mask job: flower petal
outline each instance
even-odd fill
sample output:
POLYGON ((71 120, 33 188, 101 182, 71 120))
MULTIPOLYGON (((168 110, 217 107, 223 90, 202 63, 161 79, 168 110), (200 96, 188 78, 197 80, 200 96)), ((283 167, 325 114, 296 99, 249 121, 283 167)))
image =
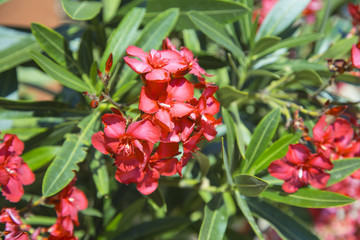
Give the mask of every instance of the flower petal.
POLYGON ((115 114, 106 114, 102 116, 102 121, 105 126, 104 128, 104 132, 107 137, 114 138, 120 138, 125 132, 126 124, 126 120, 122 116, 115 114))
POLYGON ((310 155, 310 151, 305 145, 299 144, 291 144, 290 146, 289 144, 289 149, 286 155, 286 160, 294 164, 301 164, 306 162, 310 155))
POLYGON ((151 72, 152 68, 149 64, 145 63, 144 62, 137 59, 131 58, 127 56, 124 58, 125 63, 133 70, 137 73, 140 74, 151 72))
POLYGON ((153 143, 155 143, 159 141, 161 134, 160 128, 152 123, 150 119, 145 119, 140 121, 136 122, 130 124, 127 130, 127 134, 131 135, 135 138, 149 141, 153 143))
POLYGON ((296 173, 296 168, 286 163, 284 160, 280 159, 272 162, 269 167, 268 170, 270 174, 271 175, 276 178, 283 180, 288 180, 294 177, 296 173))

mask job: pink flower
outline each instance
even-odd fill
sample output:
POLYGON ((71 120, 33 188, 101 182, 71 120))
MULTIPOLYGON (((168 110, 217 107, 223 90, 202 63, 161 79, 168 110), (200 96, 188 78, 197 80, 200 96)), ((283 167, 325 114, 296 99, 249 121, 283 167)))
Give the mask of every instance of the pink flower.
POLYGON ((301 144, 295 144, 289 146, 289 150, 284 158, 275 161, 271 163, 268 169, 269 173, 274 177, 285 181, 281 188, 288 193, 292 193, 296 192, 299 188, 305 186, 309 184, 316 188, 324 188, 327 182, 331 175, 327 173, 323 170, 329 170, 333 168, 333 165, 330 160, 324 157, 323 154, 311 154, 309 149, 305 146, 301 144))
POLYGON ((357 68, 360 68, 360 51, 359 46, 358 48, 359 43, 357 44, 353 44, 351 51, 351 61, 353 66, 357 68))
POLYGON ((31 170, 28 166, 19 155, 21 154, 24 148, 24 145, 22 141, 18 139, 16 135, 9 134, 5 134, 3 143, 0 144, 0 184, 2 187, 2 193, 6 199, 12 202, 18 202, 21 198, 24 193, 23 185, 29 185, 35 181, 35 176, 31 170))
POLYGON ((158 51, 153 49, 148 53, 146 53, 140 48, 133 46, 129 46, 126 51, 129 56, 134 57, 138 57, 140 60, 133 58, 127 57, 123 57, 128 66, 133 69, 136 73, 141 74, 142 78, 146 81, 167 82, 171 80, 171 76, 174 75, 178 76, 179 71, 183 71, 188 68, 187 64, 183 62, 182 56, 177 52, 169 50, 162 50, 158 51))
POLYGON ((23 224, 18 213, 18 211, 13 208, 3 208, 0 213, 0 223, 4 223, 5 225, 5 240, 30 240, 30 238, 28 234, 29 229, 30 231, 30 226, 23 224))

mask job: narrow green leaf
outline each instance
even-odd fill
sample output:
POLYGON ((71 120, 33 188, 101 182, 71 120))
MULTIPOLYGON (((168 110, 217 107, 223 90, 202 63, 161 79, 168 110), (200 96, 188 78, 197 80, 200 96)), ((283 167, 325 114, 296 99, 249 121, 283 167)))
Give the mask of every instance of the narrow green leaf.
POLYGON ((100 11, 102 7, 102 3, 98 2, 83 1, 81 2, 74 1, 68 0, 61 0, 61 1, 63 8, 69 17, 75 20, 89 20, 93 18, 100 13, 100 11))
POLYGON ((187 218, 171 217, 164 217, 166 218, 157 219, 147 222, 136 225, 127 231, 119 235, 115 238, 113 239, 129 240, 142 239, 147 238, 151 238, 160 234, 164 234, 164 233, 169 231, 183 228, 191 223, 187 218))
POLYGON ((350 158, 346 159, 341 159, 334 161, 333 160, 334 168, 331 170, 327 172, 331 175, 331 176, 327 183, 327 186, 330 186, 341 181, 359 169, 360 169, 360 158, 350 158))
POLYGON ((225 170, 227 178, 227 180, 228 184, 232 186, 234 183, 231 172, 227 156, 224 146, 224 142, 223 138, 221 138, 222 142, 222 154, 225 170))
POLYGON ((213 198, 205 207, 204 212, 204 218, 200 229, 199 238, 201 240, 219 239, 223 239, 225 231, 227 226, 227 222, 228 218, 227 211, 223 198, 221 194, 216 194, 213 198))
POLYGON ((348 54, 353 44, 356 44, 358 40, 358 37, 354 36, 353 36, 349 38, 345 38, 341 39, 332 45, 329 50, 324 53, 322 57, 324 59, 331 58, 335 59, 338 58, 342 58, 347 54, 348 54))
POLYGON ((280 159, 285 156, 288 150, 289 145, 292 144, 297 143, 301 137, 301 134, 289 134, 282 137, 276 141, 259 156, 254 163, 252 168, 255 169, 255 173, 265 169, 269 166, 271 162, 275 160, 280 159))
POLYGON ((228 162, 230 169, 231 169, 233 162, 235 146, 235 124, 230 114, 227 109, 222 107, 221 110, 223 118, 226 128, 226 134, 227 148, 228 162))
POLYGON ((22 155, 23 160, 27 163, 31 170, 34 171, 44 166, 52 160, 59 151, 60 147, 58 146, 43 146, 34 149, 22 155))
POLYGON ((199 0, 195 1, 191 0, 174 0, 170 1, 166 0, 149 0, 147 6, 146 19, 152 18, 156 16, 164 11, 169 8, 180 8, 180 16, 178 22, 175 27, 177 29, 187 29, 194 28, 194 26, 187 14, 188 12, 193 10, 204 14, 212 18, 222 24, 230 23, 240 18, 244 13, 248 12, 248 8, 244 4, 236 2, 232 2, 220 0, 199 0))
POLYGON ((105 162, 103 158, 105 156, 101 153, 102 152, 96 151, 93 159, 90 164, 90 167, 92 175, 95 185, 97 189, 98 195, 103 196, 105 196, 109 194, 109 188, 110 190, 109 183, 109 176, 107 168, 105 162))
POLYGON ((284 39, 278 43, 260 52, 253 56, 253 59, 256 59, 282 48, 287 48, 296 47, 300 45, 307 44, 311 42, 317 41, 323 37, 323 35, 318 33, 314 33, 314 34, 303 35, 301 36, 284 39))
POLYGON ((245 217, 248 221, 251 227, 257 236, 260 240, 265 240, 264 236, 263 236, 261 231, 256 223, 254 218, 246 201, 240 194, 239 190, 236 189, 234 192, 236 203, 237 201, 237 204, 241 210, 245 217))
POLYGON ((4 49, 0 51, 0 72, 2 72, 10 69, 18 65, 26 62, 30 60, 32 58, 28 55, 28 51, 40 51, 41 47, 39 45, 34 39, 30 37, 26 37, 4 49))
POLYGON ((15 68, 14 68, 1 73, 0 74, 0 97, 3 97, 9 99, 18 99, 18 83, 17 72, 15 68))
POLYGON ((29 52, 30 55, 33 59, 45 72, 65 86, 80 92, 85 91, 87 91, 89 87, 86 86, 82 81, 82 80, 77 77, 63 67, 55 63, 48 58, 41 54, 36 52, 29 52))
POLYGON ((243 91, 238 90, 232 86, 227 86, 229 85, 222 87, 216 92, 217 97, 223 107, 229 107, 232 102, 238 101, 242 99, 247 99, 248 97, 248 93, 243 91))
POLYGON ((92 114, 82 120, 78 126, 82 129, 80 135, 70 134, 66 136, 66 139, 60 151, 54 160, 48 168, 45 174, 42 188, 43 196, 47 197, 55 194, 65 187, 70 181, 74 178, 75 174, 73 171, 78 171, 79 169, 76 163, 83 161, 86 156, 86 150, 89 146, 91 137, 96 130, 98 123, 98 118, 101 112, 94 112, 92 114))
POLYGON ((132 226, 133 222, 133 220, 137 215, 142 210, 145 203, 145 198, 141 198, 133 203, 129 206, 122 212, 118 213, 105 228, 105 230, 101 235, 99 239, 114 239, 115 236, 128 229, 132 226))
POLYGON ((263 191, 265 191, 269 184, 265 181, 260 178, 250 175, 245 174, 241 174, 234 177, 235 186, 238 188, 241 194, 247 196, 252 197, 260 195, 263 191))
POLYGON ((185 29, 181 32, 183 33, 184 43, 187 48, 194 52, 200 52, 201 50, 200 42, 195 30, 193 29, 185 29))
POLYGON ((35 215, 30 215, 30 216, 25 218, 24 221, 25 224, 33 225, 37 225, 50 226, 56 223, 56 217, 43 216, 35 215))
POLYGON ((278 202, 294 206, 306 208, 325 208, 342 206, 350 204, 354 202, 355 200, 349 197, 339 194, 327 191, 313 189, 301 188, 296 192, 291 194, 286 193, 282 191, 280 187, 271 187, 261 194, 262 197, 266 198, 275 202, 278 202))
MULTIPOLYGON (((80 46, 78 52, 78 60, 79 64, 85 74, 90 75, 90 71, 93 63, 94 62, 93 55, 93 43, 92 32, 89 27, 89 29, 86 29, 82 36, 80 46)), ((92 86, 95 86, 94 82, 90 82, 92 86)))
POLYGON ((296 72, 295 77, 296 80, 298 81, 302 81, 304 80, 313 84, 316 86, 321 86, 319 85, 323 84, 323 80, 318 73, 311 69, 306 69, 308 70, 304 70, 296 72))
POLYGON ((115 16, 118 9, 121 3, 121 0, 102 0, 103 6, 103 16, 104 22, 109 22, 115 16))
POLYGON ((344 74, 339 74, 335 79, 335 81, 341 81, 352 84, 359 84, 360 80, 359 82, 359 77, 348 73, 342 73, 344 74))
POLYGON ((272 35, 276 35, 280 33, 290 26, 307 6, 310 2, 310 0, 304 0, 300 1, 296 0, 279 0, 276 4, 272 9, 267 15, 264 20, 259 29, 256 36, 256 39, 260 39, 264 36, 272 35))
POLYGON ((268 221, 268 222, 280 235, 283 239, 300 240, 319 240, 319 238, 308 228, 303 225, 305 224, 300 223, 296 220, 288 215, 280 209, 275 207, 275 206, 264 201, 258 198, 249 198, 247 202, 252 212, 253 212, 258 216, 268 221))
POLYGON ((279 79, 280 77, 279 75, 272 72, 268 71, 264 69, 254 69, 256 70, 252 70, 248 71, 247 76, 247 77, 256 76, 261 76, 270 77, 274 79, 279 79))
POLYGON ((81 213, 88 216, 92 216, 102 218, 103 216, 101 212, 97 209, 93 208, 87 208, 83 210, 82 209, 81 213))
POLYGON ((268 48, 272 47, 281 41, 281 39, 280 37, 272 36, 264 36, 266 37, 262 37, 259 41, 256 42, 254 47, 252 51, 253 56, 254 55, 259 54, 263 51, 267 50, 268 48))
POLYGON ((201 177, 205 177, 207 174, 210 168, 210 162, 208 156, 204 154, 199 151, 194 157, 198 162, 200 166, 201 176, 201 177))
MULTIPOLYGON (((139 37, 134 45, 138 47, 143 49, 144 51, 148 51, 152 49, 157 49, 161 44, 163 39, 164 39, 169 35, 171 31, 174 27, 177 21, 179 14, 179 10, 175 8, 172 8, 167 10, 160 14, 155 18, 148 23, 146 25, 141 32, 139 37)), ((121 78, 118 82, 115 89, 120 89, 121 86, 130 81, 135 79, 137 75, 132 69, 126 66, 121 74, 121 78)), ((119 100, 119 96, 121 93, 119 90, 114 93, 113 98, 115 101, 119 100)))
POLYGON ((69 55, 68 43, 62 35, 55 31, 41 24, 37 23, 31 23, 31 30, 41 48, 54 60, 63 66, 66 66, 68 61, 73 62, 72 56, 69 55))
MULTIPOLYGON (((112 33, 107 43, 106 48, 103 54, 100 65, 100 70, 104 72, 106 62, 111 52, 113 55, 113 66, 117 64, 120 59, 125 53, 126 48, 133 43, 137 35, 137 31, 142 21, 143 17, 145 13, 145 8, 133 8, 130 12, 125 15, 123 19, 112 33)), ((113 67, 112 70, 115 68, 113 67)))
POLYGON ((234 126, 235 136, 238 148, 240 152, 242 159, 241 165, 242 164, 244 164, 243 161, 246 161, 245 156, 245 147, 244 132, 243 130, 245 126, 243 124, 240 118, 239 110, 238 109, 236 104, 231 104, 230 106, 230 110, 234 116, 235 118, 234 126))
POLYGON ((260 122, 257 126, 255 130, 245 154, 247 160, 249 165, 248 168, 250 168, 259 156, 264 152, 271 140, 274 135, 279 123, 280 119, 280 107, 272 111, 265 116, 260 122))
POLYGON ((245 57, 245 56, 241 48, 233 43, 233 42, 226 32, 224 26, 223 26, 218 22, 212 18, 202 13, 194 11, 189 11, 188 15, 190 19, 200 31, 201 31, 207 36, 214 41, 228 50, 235 56, 241 59, 245 57))

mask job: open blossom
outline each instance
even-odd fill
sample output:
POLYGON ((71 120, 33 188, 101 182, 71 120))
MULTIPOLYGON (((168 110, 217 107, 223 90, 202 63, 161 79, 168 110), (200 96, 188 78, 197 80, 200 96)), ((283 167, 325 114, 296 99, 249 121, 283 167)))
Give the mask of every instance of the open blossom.
POLYGON ((5 240, 30 240, 30 237, 28 233, 30 226, 23 223, 21 220, 17 210, 13 208, 3 208, 0 213, 0 223, 6 224, 5 225, 5 240))
POLYGON ((323 188, 326 186, 327 182, 331 175, 327 173, 323 170, 331 170, 333 167, 333 165, 329 159, 325 157, 322 153, 312 154, 309 149, 305 146, 301 144, 294 144, 289 146, 289 150, 284 158, 274 161, 271 163, 268 169, 269 173, 274 177, 285 181, 281 188, 288 193, 292 193, 296 192, 299 188, 305 186, 309 184, 316 188, 323 188))
POLYGON ((28 166, 19 155, 22 154, 24 148, 24 144, 16 135, 10 134, 5 134, 4 138, 3 143, 0 144, 0 186, 2 186, 2 193, 4 197, 8 200, 12 202, 18 202, 21 198, 24 193, 23 185, 29 185, 35 181, 35 176, 31 170, 28 166))
POLYGON ((49 228, 50 235, 50 239, 76 239, 73 235, 74 224, 78 226, 79 225, 78 218, 78 211, 86 209, 88 205, 88 201, 85 195, 82 191, 78 189, 74 186, 76 179, 75 177, 61 192, 54 196, 49 198, 48 201, 50 204, 54 204, 57 215, 57 221, 53 226, 49 228))

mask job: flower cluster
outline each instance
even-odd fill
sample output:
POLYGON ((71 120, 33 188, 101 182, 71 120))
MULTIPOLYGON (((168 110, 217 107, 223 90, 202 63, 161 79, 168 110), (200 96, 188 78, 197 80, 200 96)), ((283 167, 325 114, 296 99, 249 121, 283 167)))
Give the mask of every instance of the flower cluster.
MULTIPOLYGON (((309 184, 317 188, 325 188, 330 175, 323 170, 331 170, 333 166, 332 161, 339 159, 356 157, 360 156, 360 144, 359 125, 354 115, 348 113, 344 113, 347 107, 336 107, 327 111, 320 117, 318 121, 312 129, 313 135, 312 137, 307 136, 305 139, 311 143, 316 149, 316 154, 311 154, 309 149, 304 145, 298 144, 294 145, 290 145, 287 155, 282 159, 272 162, 268 169, 270 174, 275 177, 285 181, 282 187, 285 192, 292 193, 302 186, 309 184)), ((360 179, 360 172, 359 170, 352 174, 353 178, 360 179)))
POLYGON ((210 76, 200 66, 190 50, 184 47, 179 50, 168 39, 164 39, 162 50, 151 50, 147 53, 135 46, 129 46, 126 51, 128 56, 123 59, 129 67, 139 74, 144 84, 140 93, 139 108, 142 112, 141 119, 134 122, 124 117, 119 110, 113 109, 113 114, 105 114, 102 118, 105 130, 93 134, 92 143, 96 149, 105 154, 110 154, 114 158, 116 167, 116 179, 123 184, 136 183, 139 191, 143 194, 149 194, 156 190, 160 175, 169 176, 179 173, 181 175, 182 168, 186 165, 192 154, 197 148, 197 144, 203 139, 212 140, 216 134, 215 126, 221 123, 221 119, 215 119, 214 115, 219 111, 220 105, 213 95, 219 88, 213 84, 205 82, 204 76, 210 76), (188 73, 196 76, 199 82, 194 84, 184 77, 188 73), (199 98, 194 97, 195 88, 202 90, 199 98), (183 153, 180 158, 179 145, 182 145, 183 153))
POLYGON ((35 180, 35 176, 31 170, 28 166, 23 160, 20 156, 24 149, 24 144, 16 135, 10 134, 5 134, 3 141, 0 145, 0 186, 2 186, 2 193, 4 197, 8 200, 12 202, 18 202, 21 198, 24 193, 23 185, 27 185, 32 184, 35 180))
POLYGON ((79 227, 78 216, 77 212, 86 209, 88 205, 88 201, 85 195, 82 191, 78 189, 74 186, 76 179, 75 177, 63 190, 56 195, 47 199, 48 203, 54 204, 57 216, 56 223, 47 230, 50 234, 49 240, 66 239, 77 239, 74 235, 74 224, 79 227))
MULTIPOLYGON (((29 234, 30 226, 23 223, 20 218, 19 214, 17 210, 13 208, 3 208, 0 213, 0 223, 6 224, 5 225, 5 232, 4 230, 5 239, 12 240, 12 239, 25 240, 30 240, 29 234)), ((32 238, 35 239, 37 238, 32 238)))

